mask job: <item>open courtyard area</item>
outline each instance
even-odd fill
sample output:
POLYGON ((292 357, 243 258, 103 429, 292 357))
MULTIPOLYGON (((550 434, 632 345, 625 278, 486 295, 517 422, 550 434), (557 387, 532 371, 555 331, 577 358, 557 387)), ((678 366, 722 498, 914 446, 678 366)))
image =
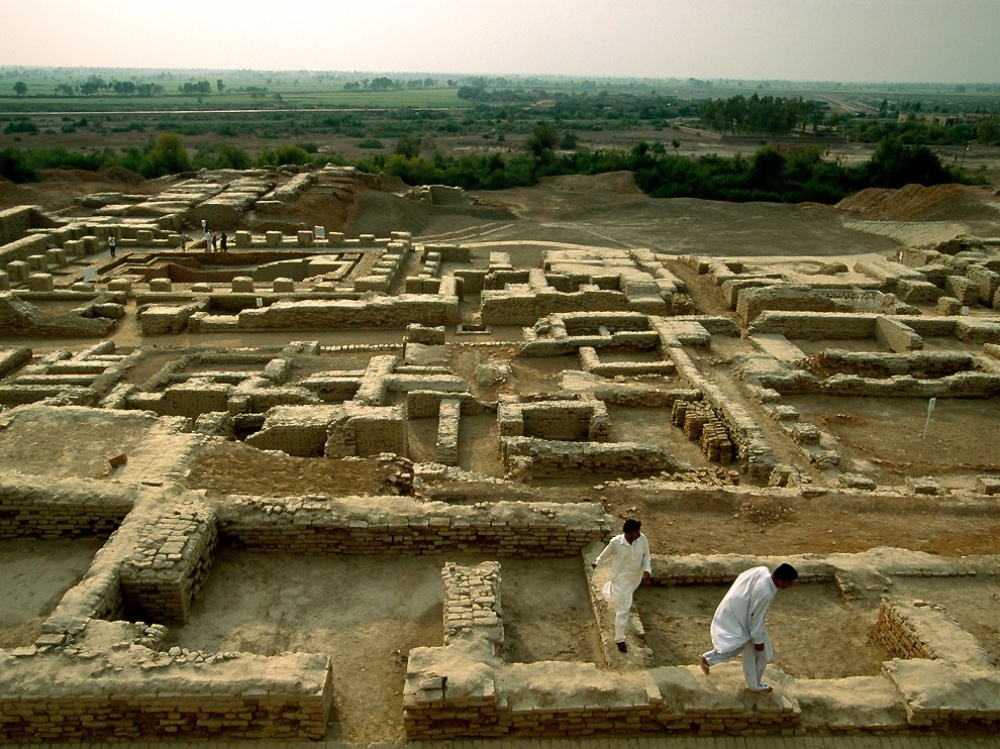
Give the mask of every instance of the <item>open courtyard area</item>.
POLYGON ((133 184, 53 178, 27 188, 0 185, 0 597, 0 741, 13 744, 88 743, 317 741, 336 746, 411 743, 472 748, 518 739, 539 749, 576 745, 637 749, 681 737, 727 748, 859 746, 989 746, 1000 726, 1000 204, 996 188, 949 185, 863 190, 834 206, 649 198, 628 172, 544 178, 538 186, 480 193, 436 185, 414 187, 345 167, 197 171, 133 184), (747 690, 739 659, 702 671, 713 614, 730 584, 744 569, 793 563, 799 582, 776 597, 768 621, 774 652, 766 694, 747 690), (614 637, 615 613, 601 595, 610 569, 593 563, 627 518, 639 518, 651 552, 652 582, 635 591, 622 653, 614 637))

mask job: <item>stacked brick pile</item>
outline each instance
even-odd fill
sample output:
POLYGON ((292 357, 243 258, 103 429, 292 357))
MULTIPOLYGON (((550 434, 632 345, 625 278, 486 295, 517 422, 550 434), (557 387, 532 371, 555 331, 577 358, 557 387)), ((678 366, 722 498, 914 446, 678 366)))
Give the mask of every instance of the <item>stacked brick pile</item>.
POLYGON ((445 591, 444 614, 444 633, 446 646, 466 637, 482 637, 498 648, 502 646, 504 638, 500 590, 500 564, 496 562, 484 562, 474 567, 461 566, 451 561, 443 566, 442 575, 445 591))
POLYGON ((672 409, 671 420, 674 425, 682 428, 687 439, 697 442, 710 461, 726 465, 730 464, 734 457, 734 447, 727 428, 709 403, 675 400, 672 409))

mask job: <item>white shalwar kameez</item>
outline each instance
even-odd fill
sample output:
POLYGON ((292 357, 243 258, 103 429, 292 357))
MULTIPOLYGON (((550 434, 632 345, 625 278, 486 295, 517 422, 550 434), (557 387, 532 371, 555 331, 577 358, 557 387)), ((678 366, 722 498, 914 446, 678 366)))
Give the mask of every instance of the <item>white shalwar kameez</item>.
POLYGON ((623 534, 615 535, 594 562, 599 565, 603 559, 612 559, 611 580, 604 586, 602 593, 605 600, 611 602, 615 609, 615 641, 622 644, 625 640, 625 632, 634 592, 642 582, 643 572, 652 574, 650 553, 647 539, 642 533, 630 544, 623 534))
POLYGON ((773 648, 765 626, 766 613, 777 591, 768 567, 760 566, 745 571, 738 576, 716 610, 711 626, 711 636, 714 649, 703 654, 706 664, 712 666, 735 657, 742 652, 744 656, 743 670, 747 685, 751 690, 762 691, 768 688, 762 680, 765 668, 773 656, 773 648), (757 651, 754 644, 764 644, 763 650, 757 651))

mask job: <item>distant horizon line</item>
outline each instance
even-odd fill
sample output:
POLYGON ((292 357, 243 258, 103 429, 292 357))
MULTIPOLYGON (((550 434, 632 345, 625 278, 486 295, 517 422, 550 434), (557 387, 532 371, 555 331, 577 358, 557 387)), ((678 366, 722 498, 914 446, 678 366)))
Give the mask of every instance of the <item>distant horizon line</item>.
POLYGON ((521 79, 553 79, 587 81, 658 81, 686 83, 692 81, 711 83, 768 83, 926 86, 996 86, 1000 82, 927 80, 917 81, 887 80, 860 80, 777 78, 745 78, 718 76, 711 77, 699 76, 599 75, 555 73, 511 73, 401 70, 352 70, 301 68, 235 68, 85 65, 43 65, 0 63, 0 71, 23 70, 135 71, 219 73, 304 74, 331 74, 349 76, 379 75, 384 76, 398 75, 443 76, 472 78, 483 77, 521 79))

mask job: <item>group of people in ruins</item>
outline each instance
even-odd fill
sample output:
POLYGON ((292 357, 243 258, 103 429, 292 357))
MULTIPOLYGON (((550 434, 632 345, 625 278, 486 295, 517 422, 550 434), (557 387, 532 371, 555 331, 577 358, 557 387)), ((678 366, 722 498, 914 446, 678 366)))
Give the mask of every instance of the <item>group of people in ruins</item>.
MULTIPOLYGON (((766 614, 777 591, 790 587, 798 577, 798 572, 791 564, 784 563, 777 566, 773 572, 766 566, 753 567, 739 574, 716 609, 710 628, 712 649, 700 655, 699 665, 705 676, 709 676, 711 667, 744 654, 743 667, 745 681, 751 691, 768 694, 774 689, 763 681, 764 670, 773 657, 773 647, 766 628, 766 614)), ((631 518, 624 522, 621 534, 614 536, 592 564, 593 570, 607 560, 611 565, 610 579, 603 588, 602 595, 615 609, 615 644, 621 653, 628 653, 625 635, 634 592, 641 585, 649 585, 653 579, 648 539, 641 531, 641 521, 631 518)))
POLYGON ((221 232, 221 239, 217 232, 210 232, 206 229, 203 235, 202 244, 205 251, 212 253, 219 251, 224 252, 228 252, 228 236, 226 232, 221 232))

